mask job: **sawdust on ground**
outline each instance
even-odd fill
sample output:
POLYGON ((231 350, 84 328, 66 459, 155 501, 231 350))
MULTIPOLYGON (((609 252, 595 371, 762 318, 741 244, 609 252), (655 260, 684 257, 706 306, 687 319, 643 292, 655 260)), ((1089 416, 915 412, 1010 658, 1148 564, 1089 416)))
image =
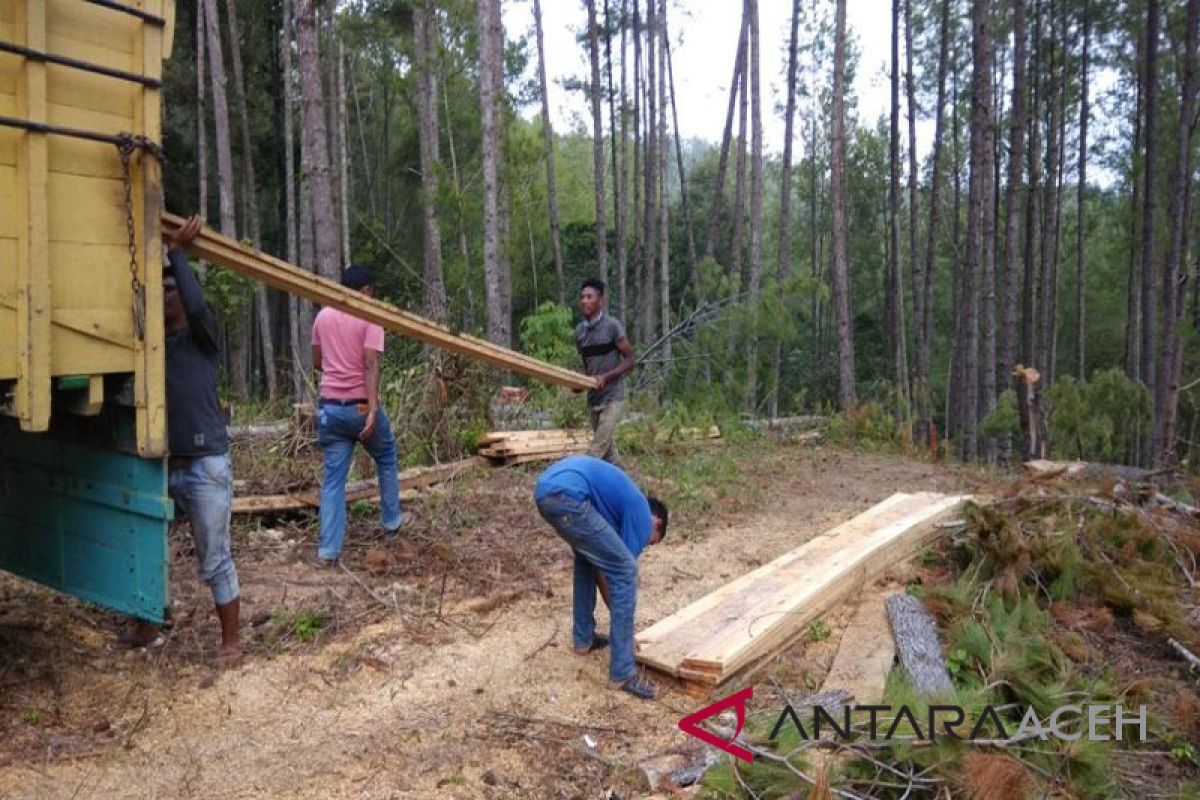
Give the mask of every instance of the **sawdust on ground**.
MULTIPOLYGON (((443 513, 457 514, 457 526, 481 532, 447 559, 455 569, 432 570, 408 570, 374 583, 381 598, 359 612, 367 623, 328 634, 317 647, 254 649, 246 666, 216 676, 191 662, 173 670, 150 668, 147 654, 133 654, 115 666, 98 655, 104 634, 77 624, 63 650, 77 660, 48 691, 74 724, 45 746, 42 757, 15 756, 0 742, 0 798, 274 797, 339 798, 597 797, 638 760, 690 745, 675 723, 699 704, 674 691, 649 704, 607 689, 607 654, 577 657, 570 646, 570 564, 560 540, 528 509, 517 519, 536 473, 507 471, 478 482, 499 516, 486 527, 468 510, 418 508, 414 551, 429 552, 443 513), (513 569, 511 557, 491 563, 471 556, 486 552, 488 531, 501 535, 495 524, 513 526, 525 555, 520 594, 478 614, 469 610, 482 591, 498 591, 497 570, 513 569), (408 613, 412 598, 395 592, 414 585, 424 614, 408 613), (438 615, 431 620, 432 596, 437 595, 438 615), (445 574, 455 576, 448 594, 445 574)), ((898 491, 972 489, 979 484, 979 474, 898 458, 824 448, 779 450, 768 472, 754 473, 768 501, 760 514, 732 516, 718 508, 708 522, 672 531, 668 541, 643 557, 637 621, 639 629, 898 491)), ((0 689, 7 695, 15 675, 40 669, 19 653, 24 636, 47 635, 82 612, 74 601, 25 586, 0 593, 0 610, 18 602, 46 605, 19 623, 0 613, 0 689)), ((844 609, 828 618, 834 637, 791 649, 762 677, 776 686, 791 681, 799 694, 828 667, 851 611, 844 609)), ((333 598, 366 600, 366 593, 345 574, 331 577, 333 598)), ((321 583, 321 576, 292 559, 284 572, 294 584, 321 583)), ((247 581, 247 600, 282 579, 264 574, 247 581)), ((31 712, 0 698, 0 709, 10 726, 31 712)))

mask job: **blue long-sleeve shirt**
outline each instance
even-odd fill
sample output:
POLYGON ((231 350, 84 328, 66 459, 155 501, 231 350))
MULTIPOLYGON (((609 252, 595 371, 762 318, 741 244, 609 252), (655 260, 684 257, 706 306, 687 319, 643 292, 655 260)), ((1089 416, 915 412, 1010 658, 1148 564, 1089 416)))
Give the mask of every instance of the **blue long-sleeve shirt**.
POLYGON ((182 249, 172 248, 168 254, 175 278, 177 291, 188 320, 187 329, 166 335, 166 384, 168 444, 172 456, 194 457, 225 454, 228 450, 228 434, 219 403, 217 391, 220 363, 219 329, 205 299, 203 290, 182 249))
POLYGON ((590 456, 576 455, 560 460, 545 470, 538 479, 534 495, 535 501, 540 501, 551 494, 560 493, 579 501, 590 501, 598 513, 613 527, 634 557, 638 557, 649 543, 652 535, 652 518, 647 498, 632 480, 620 469, 605 461, 590 456))

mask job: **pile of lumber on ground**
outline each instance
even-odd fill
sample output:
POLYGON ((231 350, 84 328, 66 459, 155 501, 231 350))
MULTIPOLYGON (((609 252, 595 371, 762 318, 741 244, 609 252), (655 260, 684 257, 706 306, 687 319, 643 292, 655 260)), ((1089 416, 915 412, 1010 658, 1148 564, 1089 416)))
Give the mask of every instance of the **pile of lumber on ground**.
POLYGON ((706 427, 682 427, 660 431, 656 436, 656 441, 662 442, 673 441, 699 441, 720 439, 722 435, 720 429, 716 424, 706 427))
MULTIPOLYGON (((235 497, 232 506, 233 514, 260 514, 290 511, 308 508, 317 508, 320 504, 320 489, 318 487, 306 491, 287 494, 235 497)), ((399 472, 399 482, 401 491, 421 489, 451 480, 471 470, 487 464, 486 460, 478 457, 474 457, 435 466, 407 469, 399 472)), ((379 487, 376 478, 348 483, 346 487, 346 502, 364 501, 375 502, 379 501, 379 487)))
POLYGON ((496 465, 509 465, 560 458, 570 454, 586 452, 592 439, 592 433, 585 430, 556 429, 550 430, 515 431, 498 431, 485 434, 478 440, 479 454, 496 465))
POLYGON ((809 624, 888 569, 911 556, 938 534, 937 522, 954 513, 965 498, 934 493, 895 494, 865 512, 713 592, 664 619, 637 636, 637 660, 682 680, 685 692, 705 697, 729 679, 768 660, 805 632, 809 624))

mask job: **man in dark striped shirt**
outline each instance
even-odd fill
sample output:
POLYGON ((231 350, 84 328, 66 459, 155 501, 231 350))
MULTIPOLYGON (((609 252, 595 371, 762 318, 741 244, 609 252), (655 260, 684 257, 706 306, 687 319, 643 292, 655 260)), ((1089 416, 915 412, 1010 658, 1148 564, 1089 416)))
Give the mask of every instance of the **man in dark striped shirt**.
POLYGON ((596 378, 596 387, 588 392, 588 404, 590 423, 595 433, 588 454, 615 464, 619 463, 615 439, 615 429, 620 419, 625 395, 623 376, 636 365, 632 347, 626 336, 622 323, 605 312, 605 283, 599 279, 589 278, 583 282, 580 293, 580 311, 585 319, 575 329, 576 344, 583 362, 585 374, 596 378))

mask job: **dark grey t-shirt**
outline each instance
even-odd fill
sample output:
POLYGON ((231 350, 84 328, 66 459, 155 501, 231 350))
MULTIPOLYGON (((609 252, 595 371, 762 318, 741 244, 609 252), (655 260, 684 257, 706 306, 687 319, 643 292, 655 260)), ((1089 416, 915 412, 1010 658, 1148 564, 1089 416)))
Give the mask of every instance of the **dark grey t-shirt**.
POLYGON ((165 364, 166 378, 166 397, 169 449, 172 456, 194 457, 225 454, 228 450, 228 434, 220 408, 217 391, 220 361, 220 350, 217 325, 205 300, 202 289, 182 250, 172 249, 168 255, 175 275, 178 294, 188 318, 188 329, 167 335, 165 364))
MULTIPOLYGON (((602 311, 591 323, 586 320, 579 323, 575 330, 577 348, 582 358, 585 375, 594 376, 610 371, 620 363, 622 357, 616 346, 618 340, 627 336, 621 322, 602 311)), ((624 396, 623 377, 607 384, 603 390, 591 390, 588 394, 588 403, 590 407, 595 408, 602 406, 611 400, 622 400, 624 396)))

